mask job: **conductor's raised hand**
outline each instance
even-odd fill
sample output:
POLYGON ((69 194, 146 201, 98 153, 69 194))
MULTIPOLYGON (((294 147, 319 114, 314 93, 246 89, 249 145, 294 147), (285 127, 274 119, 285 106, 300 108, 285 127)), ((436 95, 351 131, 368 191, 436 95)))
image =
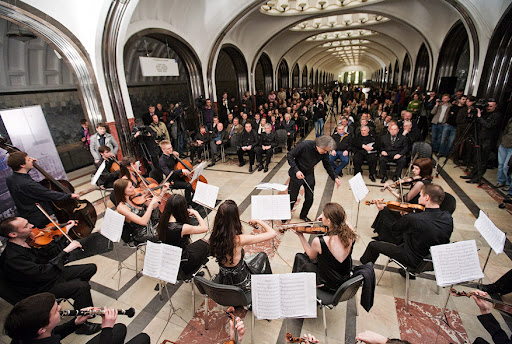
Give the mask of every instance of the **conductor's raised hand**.
POLYGON ((303 179, 305 178, 303 173, 300 171, 299 170, 296 174, 297 179, 303 179))

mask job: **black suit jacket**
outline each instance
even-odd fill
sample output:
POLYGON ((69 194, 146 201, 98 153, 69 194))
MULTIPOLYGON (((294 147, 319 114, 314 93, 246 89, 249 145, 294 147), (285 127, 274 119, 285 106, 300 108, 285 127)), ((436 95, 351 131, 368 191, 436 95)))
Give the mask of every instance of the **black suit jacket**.
POLYGON ((405 156, 409 149, 409 143, 407 138, 401 134, 397 134, 396 139, 394 145, 392 145, 391 140, 391 136, 389 133, 380 137, 380 143, 379 148, 381 151, 385 151, 389 154, 387 155, 392 157, 396 154, 400 154, 401 156, 405 156))
POLYGON ((483 314, 478 316, 478 319, 486 330, 487 330, 492 337, 494 344, 512 344, 512 337, 509 339, 507 335, 500 326, 498 322, 492 314, 483 314))
POLYGON ((296 131, 296 125, 294 120, 291 120, 287 123, 284 119, 281 123, 281 127, 287 131, 287 133, 289 133, 292 135, 294 135, 296 131))
POLYGON ((276 133, 271 131, 269 135, 265 132, 261 133, 259 136, 259 146, 266 146, 270 145, 273 148, 277 147, 277 142, 276 133))

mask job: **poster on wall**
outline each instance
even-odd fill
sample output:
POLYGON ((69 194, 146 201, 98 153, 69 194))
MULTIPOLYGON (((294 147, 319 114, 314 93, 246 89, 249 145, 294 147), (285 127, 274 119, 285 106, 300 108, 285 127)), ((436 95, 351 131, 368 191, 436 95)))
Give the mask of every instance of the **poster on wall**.
MULTIPOLYGON (((45 117, 40 106, 33 106, 6 110, 0 110, 0 115, 11 140, 12 145, 25 152, 30 156, 37 159, 37 164, 56 179, 67 179, 66 174, 47 124, 45 117)), ((11 170, 6 164, 6 152, 0 148, 0 200, 2 201, 0 205, 0 214, 8 214, 12 213, 12 199, 11 203, 4 201, 10 197, 5 181, 6 177, 11 174, 11 170), (7 204, 11 204, 11 208, 6 208, 7 204)), ((39 172, 34 169, 29 173, 35 181, 39 181, 45 178, 39 172)))
POLYGON ((178 62, 174 59, 163 58, 149 57, 145 57, 141 56, 139 58, 142 74, 144 77, 159 76, 179 76, 178 62))

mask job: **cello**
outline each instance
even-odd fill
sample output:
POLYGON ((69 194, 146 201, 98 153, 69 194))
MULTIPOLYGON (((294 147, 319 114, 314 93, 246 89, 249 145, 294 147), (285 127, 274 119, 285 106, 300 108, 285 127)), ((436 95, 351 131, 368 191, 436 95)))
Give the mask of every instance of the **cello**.
MULTIPOLYGON (((70 236, 76 239, 87 237, 93 231, 97 218, 97 214, 94 207, 89 201, 85 200, 69 199, 70 200, 52 201, 51 203, 58 221, 62 223, 72 220, 77 220, 78 224, 69 232, 70 236)), ((46 178, 40 182, 41 184, 51 190, 63 192, 69 194, 74 193, 74 187, 66 180, 60 180, 58 181, 54 178, 35 162, 33 164, 34 168, 42 174, 46 178)), ((0 138, 0 147, 10 153, 21 151, 19 149, 9 144, 2 138, 0 138)))
MULTIPOLYGON (((175 165, 174 170, 185 169, 191 172, 193 171, 193 167, 191 163, 190 162, 186 160, 182 160, 179 156, 174 155, 174 156, 178 161, 175 165)), ((207 180, 204 176, 200 175, 195 181, 191 183, 193 189, 195 192, 196 188, 197 182, 200 181, 207 184, 207 180)), ((188 176, 183 175, 182 178, 183 178, 185 182, 190 183, 193 177, 192 175, 188 176)))

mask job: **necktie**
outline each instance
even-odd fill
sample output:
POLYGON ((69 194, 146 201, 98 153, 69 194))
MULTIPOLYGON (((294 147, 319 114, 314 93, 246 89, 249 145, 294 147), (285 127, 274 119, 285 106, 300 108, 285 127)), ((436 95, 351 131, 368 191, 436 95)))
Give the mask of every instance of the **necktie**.
POLYGON ((396 136, 392 136, 391 138, 391 142, 392 146, 394 146, 396 138, 396 136))

